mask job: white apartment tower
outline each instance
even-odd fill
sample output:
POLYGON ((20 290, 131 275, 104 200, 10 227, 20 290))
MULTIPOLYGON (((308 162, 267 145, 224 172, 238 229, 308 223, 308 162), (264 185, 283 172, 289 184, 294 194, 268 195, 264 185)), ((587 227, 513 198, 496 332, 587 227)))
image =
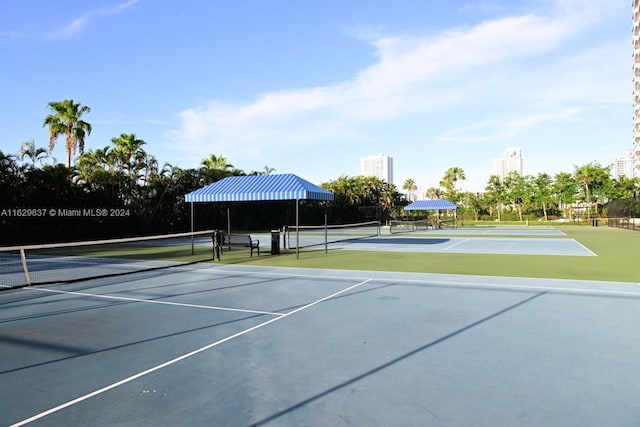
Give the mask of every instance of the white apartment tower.
POLYGON ((634 176, 640 176, 640 0, 632 0, 633 12, 632 11, 633 25, 633 87, 633 142, 634 170, 634 176))
POLYGON ((382 155, 370 155, 360 159, 360 173, 364 176, 374 176, 384 181, 389 184, 393 184, 393 158, 389 156, 380 154, 382 155))
POLYGON ((522 176, 523 174, 523 161, 520 148, 511 147, 506 149, 503 157, 501 158, 494 159, 493 164, 493 170, 492 175, 498 176, 502 181, 512 172, 516 172, 522 176))
POLYGON ((625 151, 621 157, 615 159, 615 160, 611 167, 611 175, 614 179, 618 179, 622 176, 629 178, 633 178, 634 174, 634 156, 633 151, 629 150, 625 151))

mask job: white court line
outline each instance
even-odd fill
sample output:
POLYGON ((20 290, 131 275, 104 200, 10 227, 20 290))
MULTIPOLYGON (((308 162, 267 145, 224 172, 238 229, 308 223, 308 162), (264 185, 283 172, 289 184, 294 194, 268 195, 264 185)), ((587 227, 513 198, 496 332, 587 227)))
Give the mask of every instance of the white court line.
POLYGON ((156 304, 171 305, 176 306, 224 311, 242 312, 245 313, 270 315, 277 316, 283 316, 285 313, 252 310, 235 308, 211 306, 173 302, 167 301, 143 299, 135 298, 114 296, 70 291, 54 290, 52 289, 27 287, 23 289, 54 293, 74 295, 98 298, 107 299, 156 304))
MULTIPOLYGON (((640 287, 635 291, 626 291, 573 288, 560 286, 526 285, 506 284, 487 281, 473 281, 468 282, 448 279, 444 277, 440 279, 415 279, 376 277, 370 277, 366 280, 399 283, 413 283, 437 286, 464 287, 471 288, 509 290, 520 290, 555 293, 566 293, 640 297, 640 287)), ((267 275, 316 279, 338 279, 343 280, 347 279, 364 280, 365 276, 354 275, 349 277, 335 275, 321 275, 294 273, 284 273, 269 271, 257 271, 237 270, 209 267, 213 271, 228 274, 233 273, 241 275, 253 274, 258 275, 267 275)), ((519 280, 550 281, 569 283, 582 283, 586 284, 601 283, 596 281, 564 279, 515 277, 504 276, 503 279, 515 281, 519 280)), ((640 283, 630 282, 614 282, 618 285, 640 286, 640 283)), ((403 272, 382 272, 382 273, 403 275, 403 272)), ((357 273, 357 271, 346 270, 350 273, 357 273)))
POLYGON ((582 247, 587 251, 593 255, 594 256, 599 256, 581 243, 574 239, 574 242, 581 246, 582 247))
MULTIPOLYGON (((400 279, 394 280, 388 279, 386 281, 414 283, 437 286, 441 286, 461 288, 476 288, 498 290, 522 290, 526 291, 565 294, 577 294, 615 296, 628 296, 640 298, 640 289, 638 292, 626 291, 606 290, 586 289, 561 287, 526 285, 515 285, 492 283, 476 283, 452 281, 444 281, 409 279, 400 279)), ((628 283, 634 286, 635 283, 628 283)), ((383 278, 381 281, 385 281, 383 278)))
POLYGON ((468 237, 467 239, 464 239, 447 247, 446 247, 442 250, 448 250, 452 248, 468 241, 469 241, 468 237))
POLYGON ((11 425, 10 427, 19 427, 32 422, 93 397, 149 374, 217 346, 254 331, 277 321, 307 309, 365 284, 372 280, 367 279, 356 284, 312 302, 292 311, 254 326, 190 352, 144 371, 102 388, 35 415, 31 417, 11 425))

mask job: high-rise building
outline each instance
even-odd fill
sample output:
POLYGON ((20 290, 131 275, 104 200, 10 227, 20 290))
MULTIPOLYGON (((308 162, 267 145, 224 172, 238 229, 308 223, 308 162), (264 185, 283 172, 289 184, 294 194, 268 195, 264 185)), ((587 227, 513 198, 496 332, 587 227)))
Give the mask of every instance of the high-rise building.
POLYGON ((615 179, 619 179, 622 175, 631 179, 634 175, 634 156, 633 151, 629 150, 624 152, 622 156, 616 159, 615 160, 611 167, 611 176, 615 179))
POLYGON ((380 154, 382 155, 370 155, 360 159, 360 171, 362 176, 374 176, 384 181, 389 184, 393 184, 393 158, 389 156, 380 154))
POLYGON ((492 174, 499 177, 501 181, 508 176, 511 172, 516 172, 522 176, 523 174, 523 161, 520 148, 512 147, 506 149, 503 157, 501 158, 494 159, 493 163, 492 174))
POLYGON ((633 23, 632 27, 633 59, 633 145, 634 167, 634 176, 640 176, 640 0, 632 0, 632 19, 633 23))

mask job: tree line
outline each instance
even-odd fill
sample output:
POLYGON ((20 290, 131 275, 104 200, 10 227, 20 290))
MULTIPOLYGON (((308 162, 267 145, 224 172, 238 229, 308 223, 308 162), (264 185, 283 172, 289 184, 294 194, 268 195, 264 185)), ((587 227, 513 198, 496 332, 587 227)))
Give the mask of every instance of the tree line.
MULTIPOLYGON (((103 147, 85 151, 85 141, 92 131, 92 125, 83 119, 92 109, 72 100, 48 103, 49 113, 42 122, 49 132, 49 149, 38 147, 33 140, 25 142, 15 154, 0 152, 0 244, 9 244, 85 240, 95 238, 123 237, 186 231, 190 229, 191 211, 184 199, 185 194, 229 176, 272 174, 276 170, 265 165, 262 171, 245 171, 232 165, 222 154, 212 154, 202 160, 199 167, 183 169, 167 163, 160 164, 154 155, 146 151, 147 143, 131 132, 115 136, 103 147), (59 138, 65 141, 66 165, 56 161, 51 154, 59 138)), ((495 220, 540 218, 544 220, 606 214, 607 201, 632 197, 640 187, 638 179, 611 179, 608 169, 595 163, 575 168, 574 173, 530 176, 509 175, 505 180, 491 176, 484 193, 458 191, 459 183, 467 178, 460 167, 447 168, 439 185, 426 190, 425 198, 446 198, 460 205, 458 218, 495 220)), ((385 221, 410 215, 402 208, 416 197, 417 186, 411 178, 402 185, 406 195, 399 192, 395 186, 374 177, 356 176, 341 176, 320 186, 334 193, 335 200, 329 204, 321 202, 302 202, 300 209, 302 224, 323 224, 325 212, 331 223, 346 223, 373 220, 385 221)), ((231 211, 234 229, 263 230, 293 223, 295 207, 287 202, 224 204, 194 204, 195 229, 226 228, 227 208, 231 211)))
MULTIPOLYGON (((72 100, 48 103, 50 113, 42 121, 50 136, 48 149, 38 147, 33 140, 24 142, 16 154, 0 152, 0 244, 42 243, 182 232, 190 230, 192 213, 184 198, 187 193, 229 176, 272 174, 276 170, 265 165, 264 170, 247 172, 234 166, 221 154, 212 154, 202 160, 200 167, 183 169, 168 163, 160 164, 154 155, 146 151, 147 143, 132 133, 120 133, 102 147, 85 151, 85 141, 92 131, 92 125, 83 119, 92 109, 72 100), (60 138, 65 142, 66 165, 58 162, 50 155, 60 138)), ((355 222, 364 219, 387 217, 402 198, 395 188, 375 178, 342 177, 325 185, 335 193, 336 201, 327 207, 319 202, 302 202, 300 209, 301 220, 307 224, 323 224, 325 212, 329 214, 331 223, 355 222)), ((293 223, 296 206, 288 202, 270 202, 254 203, 245 202, 232 204, 194 204, 194 229, 226 228, 227 208, 233 218, 233 228, 252 230, 267 229, 293 223)))
MULTIPOLYGON (((617 179, 611 177, 610 168, 595 162, 580 166, 575 166, 572 173, 562 172, 552 176, 546 173, 522 176, 514 171, 502 180, 497 176, 490 176, 483 193, 458 191, 458 183, 467 179, 464 172, 459 166, 447 169, 438 187, 429 187, 423 196, 428 199, 447 198, 463 208, 457 214, 463 218, 477 220, 520 220, 532 219, 551 220, 561 218, 569 220, 585 219, 590 220, 592 216, 607 215, 607 207, 610 201, 636 198, 640 193, 640 179, 621 176, 617 179)), ((414 180, 408 179, 402 184, 410 199, 417 189, 414 180)))

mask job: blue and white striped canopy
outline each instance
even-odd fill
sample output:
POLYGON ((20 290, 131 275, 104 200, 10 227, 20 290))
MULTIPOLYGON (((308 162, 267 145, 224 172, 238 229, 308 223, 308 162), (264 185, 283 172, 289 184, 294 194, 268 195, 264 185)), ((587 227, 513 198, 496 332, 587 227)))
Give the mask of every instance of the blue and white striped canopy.
POLYGON ((281 200, 310 200, 331 201, 335 198, 332 193, 293 174, 277 174, 273 175, 239 176, 228 177, 185 195, 186 202, 227 202, 281 200))
POLYGON ((447 200, 441 199, 436 200, 422 200, 416 201, 404 207, 404 210, 455 210, 459 207, 457 205, 447 200))

